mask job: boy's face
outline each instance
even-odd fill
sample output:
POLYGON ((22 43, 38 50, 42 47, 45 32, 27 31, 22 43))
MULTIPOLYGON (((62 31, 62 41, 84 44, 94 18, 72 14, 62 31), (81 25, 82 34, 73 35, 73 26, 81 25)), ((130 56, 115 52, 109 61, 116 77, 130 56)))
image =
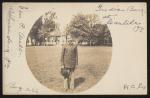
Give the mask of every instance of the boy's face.
POLYGON ((73 40, 68 40, 68 44, 75 44, 75 41, 73 40))

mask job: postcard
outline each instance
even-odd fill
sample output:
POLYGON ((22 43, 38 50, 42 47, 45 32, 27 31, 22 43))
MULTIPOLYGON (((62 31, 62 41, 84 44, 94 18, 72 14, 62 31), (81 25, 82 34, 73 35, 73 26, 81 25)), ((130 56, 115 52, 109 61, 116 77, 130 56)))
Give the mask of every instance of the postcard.
POLYGON ((106 2, 89 2, 91 3, 81 2, 74 3, 68 2, 34 3, 28 2, 8 3, 4 2, 2 7, 3 9, 2 21, 3 27, 2 35, 3 45, 3 92, 4 95, 146 95, 147 93, 147 4, 143 2, 125 2, 119 3, 106 2))

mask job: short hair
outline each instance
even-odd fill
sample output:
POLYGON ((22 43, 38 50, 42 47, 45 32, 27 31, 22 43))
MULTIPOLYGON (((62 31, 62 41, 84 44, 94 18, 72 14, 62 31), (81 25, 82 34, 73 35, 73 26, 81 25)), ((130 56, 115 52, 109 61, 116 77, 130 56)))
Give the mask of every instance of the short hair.
POLYGON ((68 42, 73 42, 75 40, 72 39, 68 39, 68 42))

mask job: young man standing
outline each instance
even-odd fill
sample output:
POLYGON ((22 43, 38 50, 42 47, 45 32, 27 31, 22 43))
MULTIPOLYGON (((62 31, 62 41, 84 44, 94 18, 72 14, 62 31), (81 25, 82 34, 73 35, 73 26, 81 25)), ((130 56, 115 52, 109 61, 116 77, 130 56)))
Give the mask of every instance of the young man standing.
POLYGON ((64 87, 66 91, 69 89, 73 90, 74 88, 74 69, 75 71, 77 64, 78 66, 78 56, 77 43, 73 40, 68 40, 68 43, 64 45, 63 45, 62 49, 61 58, 61 68, 65 68, 68 72, 70 74, 66 77, 64 77, 64 87))

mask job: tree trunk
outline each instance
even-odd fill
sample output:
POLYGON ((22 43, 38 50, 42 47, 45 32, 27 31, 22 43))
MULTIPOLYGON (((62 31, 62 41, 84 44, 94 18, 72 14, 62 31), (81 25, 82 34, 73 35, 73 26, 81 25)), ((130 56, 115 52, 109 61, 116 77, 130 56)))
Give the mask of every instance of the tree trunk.
POLYGON ((66 36, 66 44, 67 42, 67 34, 66 36))
POLYGON ((90 40, 90 46, 92 46, 92 40, 90 40))
POLYGON ((90 33, 90 46, 92 46, 92 33, 90 33))

